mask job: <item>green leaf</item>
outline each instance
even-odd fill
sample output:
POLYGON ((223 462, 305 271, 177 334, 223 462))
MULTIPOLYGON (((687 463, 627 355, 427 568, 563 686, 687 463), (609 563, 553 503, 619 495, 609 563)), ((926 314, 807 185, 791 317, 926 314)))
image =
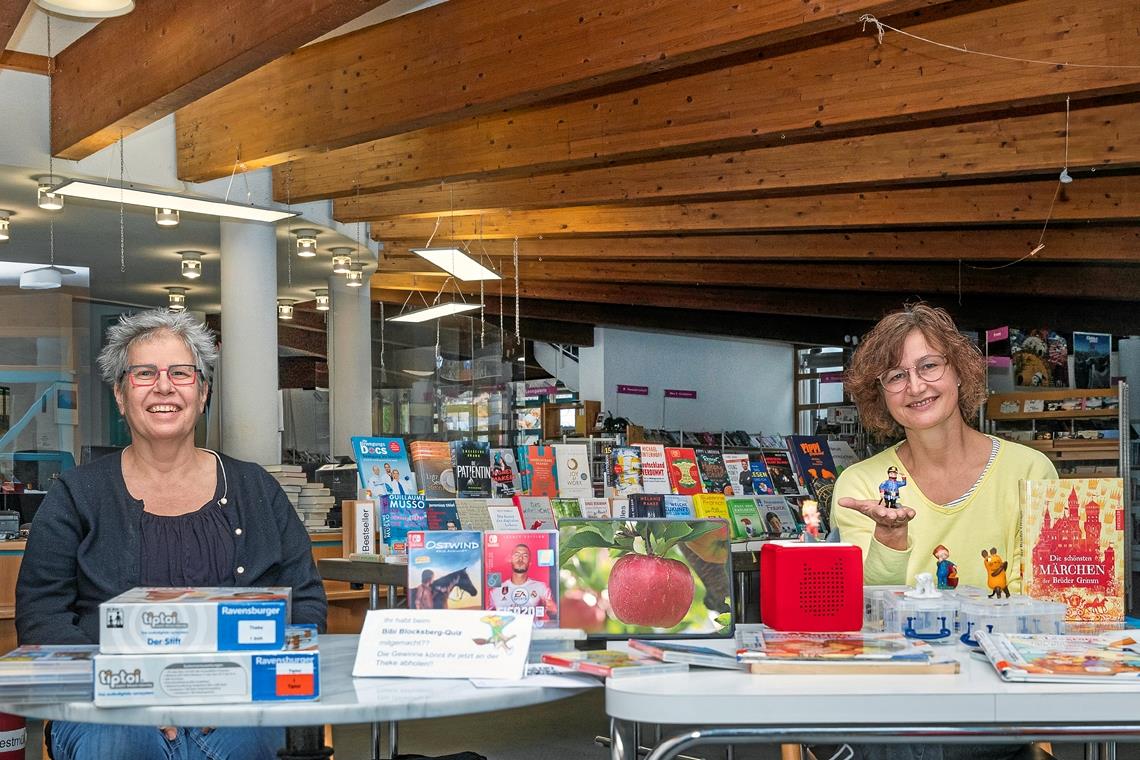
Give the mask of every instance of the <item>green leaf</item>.
POLYGON ((592 547, 612 549, 621 547, 615 545, 614 539, 608 539, 597 531, 590 529, 582 529, 572 535, 559 547, 560 561, 560 566, 565 567, 570 559, 583 549, 592 547))

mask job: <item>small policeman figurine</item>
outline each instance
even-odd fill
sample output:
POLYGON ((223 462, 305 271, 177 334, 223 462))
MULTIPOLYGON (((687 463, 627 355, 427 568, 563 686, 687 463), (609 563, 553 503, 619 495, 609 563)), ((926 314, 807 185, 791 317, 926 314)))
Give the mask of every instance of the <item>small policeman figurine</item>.
POLYGON ((887 508, 898 508, 899 494, 899 490, 903 487, 907 485, 907 479, 903 476, 900 481, 898 474, 898 468, 894 466, 890 466, 887 471, 888 478, 880 484, 879 489, 881 497, 879 503, 884 503, 887 508))

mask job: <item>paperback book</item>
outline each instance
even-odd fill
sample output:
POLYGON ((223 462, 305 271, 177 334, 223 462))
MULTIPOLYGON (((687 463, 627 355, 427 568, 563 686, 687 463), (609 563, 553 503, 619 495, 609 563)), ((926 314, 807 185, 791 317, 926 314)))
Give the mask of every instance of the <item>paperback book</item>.
POLYGON ((492 486, 490 458, 490 448, 487 442, 465 440, 450 442, 451 458, 457 486, 457 493, 460 498, 490 498, 492 494, 492 486))
POLYGON ((784 632, 764 628, 761 633, 762 647, 738 650, 738 659, 748 664, 750 672, 761 674, 795 673, 810 674, 907 674, 958 673, 959 667, 957 660, 939 657, 928 642, 905 637, 902 633, 880 632, 825 633, 784 632))
POLYGON ((590 471, 590 463, 586 446, 582 444, 558 444, 553 447, 555 452, 556 466, 555 470, 558 486, 558 495, 564 497, 587 498, 593 497, 594 493, 590 471))
POLYGON ((789 498, 782 496, 756 496, 757 509, 762 515, 765 532, 769 538, 792 537, 799 535, 802 531, 803 522, 798 507, 792 504, 789 498))
POLYGON ((436 531, 444 530, 453 531, 460 530, 462 526, 455 499, 427 499, 426 509, 427 521, 427 530, 436 531))
POLYGON ((519 501, 519 506, 525 528, 529 530, 552 530, 556 528, 556 524, 550 498, 543 496, 520 496, 519 501))
POLYGON ((664 502, 665 496, 660 494, 634 494, 629 497, 629 518, 665 518, 664 502))
POLYGON ((749 456, 749 473, 752 490, 753 495, 771 495, 776 493, 776 489, 768 473, 763 454, 757 453, 749 456))
POLYGON ((1003 680, 1014 682, 1140 682, 1140 630, 1122 630, 1093 635, 1013 634, 978 632, 977 639, 985 654, 1003 680))
POLYGON ((524 494, 534 496, 557 497, 558 491, 555 470, 555 455, 552 446, 532 445, 518 448, 518 463, 520 468, 521 482, 524 494))
POLYGON ((807 436, 793 435, 788 437, 788 444, 794 468, 804 486, 813 498, 823 499, 821 490, 828 486, 833 486, 837 477, 835 464, 832 459, 827 439, 821 436, 807 436))
POLYGON ((640 472, 643 492, 666 494, 672 493, 667 469, 664 446, 660 444, 644 443, 634 444, 640 453, 640 472))
POLYGON ((652 641, 637 639, 629 639, 628 646, 633 650, 657 660, 664 662, 685 663, 689 665, 735 670, 747 669, 747 664, 738 660, 734 654, 724 652, 708 647, 670 642, 652 641))
POLYGON ((558 571, 558 533, 554 531, 519 531, 505 532, 491 531, 484 535, 485 608, 516 614, 533 616, 534 628, 557 628, 559 620, 558 611, 559 578, 558 571))
POLYGON ((507 448, 496 448, 491 450, 491 466, 490 473, 492 484, 492 495, 496 498, 508 498, 521 491, 521 484, 514 450, 507 448))
POLYGON ((733 494, 724 461, 720 450, 711 448, 699 448, 694 450, 703 488, 706 493, 733 494))
POLYGON ((569 668, 580 672, 606 678, 660 674, 688 671, 688 665, 683 663, 671 663, 656 661, 649 658, 637 658, 626 652, 609 650, 575 651, 543 654, 542 662, 569 668))
POLYGON ((383 496, 378 500, 382 541, 393 554, 407 554, 407 536, 410 531, 417 530, 421 531, 427 529, 427 503, 423 496, 416 495, 395 495, 383 496))
POLYGON ((491 499, 486 502, 486 508, 491 521, 492 528, 497 531, 519 531, 525 529, 520 509, 511 499, 491 499))
POLYGON ((588 519, 610 519, 611 515, 610 500, 606 498, 588 498, 580 500, 581 512, 581 517, 588 519))
POLYGON ((754 497, 731 497, 726 500, 726 505, 732 520, 733 539, 748 539, 764 537, 768 532, 760 514, 754 497))
POLYGON ((607 461, 607 484, 606 495, 623 497, 643 491, 641 480, 641 459, 639 449, 632 447, 614 447, 609 454, 607 461))
POLYGON ((668 494, 663 496, 663 505, 665 512, 664 517, 674 519, 691 519, 695 517, 691 496, 676 494, 668 494))
POLYGON ((0 696, 7 703, 30 702, 47 702, 91 699, 93 691, 93 660, 99 649, 98 645, 23 645, 0 657, 0 696))
POLYGON ((722 455, 727 476, 735 496, 753 494, 748 454, 736 452, 726 452, 722 455))
POLYGON ((582 517, 581 507, 579 499, 567 497, 558 497, 550 500, 551 508, 557 521, 565 518, 575 518, 582 517))
POLYGON ((1073 622, 1121 622, 1125 615, 1124 577, 1125 527, 1124 484, 1121 478, 1024 481, 1023 486, 1022 513, 1022 532, 1024 547, 1023 585, 1026 593, 1034 598, 1062 602, 1067 605, 1066 620, 1073 622))
POLYGON ((704 492, 697 466, 696 454, 692 448, 666 447, 665 452, 669 482, 672 492, 678 494, 692 495, 704 492))
POLYGON ((482 589, 483 535, 477 531, 413 531, 408 534, 408 606, 412 609, 483 609, 482 589))
POLYGON ((709 493, 707 494, 697 494, 692 497, 694 511, 697 518, 719 518, 731 523, 731 517, 728 511, 725 496, 720 493, 709 493))
POLYGON ((466 530, 488 531, 493 529, 485 499, 456 499, 455 502, 461 526, 466 530))
POLYGON ((763 462, 777 493, 783 495, 801 495, 803 491, 792 467, 788 453, 784 451, 766 451, 763 456, 763 462))
POLYGON ((369 492, 371 498, 392 494, 417 494, 418 490, 408 458, 408 453, 402 438, 386 438, 355 436, 351 440, 358 467, 358 471, 361 487, 369 492))
POLYGON ((411 441, 409 448, 412 463, 420 493, 429 499, 452 498, 456 496, 456 487, 454 473, 452 469, 450 449, 446 441, 411 441))

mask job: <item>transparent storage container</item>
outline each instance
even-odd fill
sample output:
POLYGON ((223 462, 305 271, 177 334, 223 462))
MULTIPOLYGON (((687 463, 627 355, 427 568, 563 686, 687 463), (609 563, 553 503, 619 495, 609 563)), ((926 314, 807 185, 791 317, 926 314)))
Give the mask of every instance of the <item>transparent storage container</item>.
POLYGON ((956 642, 959 600, 952 592, 943 592, 942 596, 935 598, 912 598, 900 593, 885 596, 883 610, 884 630, 901 632, 907 637, 926 641, 932 644, 947 644, 956 642))
POLYGON ((1014 596, 1003 600, 975 599, 961 599, 959 615, 960 641, 970 646, 976 646, 976 634, 980 631, 1007 633, 1038 634, 1062 634, 1066 632, 1065 620, 1066 604, 1039 600, 1021 596, 1014 596))

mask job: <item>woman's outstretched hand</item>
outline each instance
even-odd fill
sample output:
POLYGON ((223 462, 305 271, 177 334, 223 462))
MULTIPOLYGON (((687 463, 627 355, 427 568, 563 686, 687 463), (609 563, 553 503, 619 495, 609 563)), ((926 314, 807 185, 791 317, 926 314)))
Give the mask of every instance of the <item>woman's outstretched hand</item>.
POLYGON ((875 522, 874 539, 887 547, 901 551, 906 549, 909 522, 915 517, 916 513, 913 509, 901 505, 896 508, 884 506, 879 500, 867 499, 863 500, 844 497, 839 500, 839 505, 860 512, 875 522))

